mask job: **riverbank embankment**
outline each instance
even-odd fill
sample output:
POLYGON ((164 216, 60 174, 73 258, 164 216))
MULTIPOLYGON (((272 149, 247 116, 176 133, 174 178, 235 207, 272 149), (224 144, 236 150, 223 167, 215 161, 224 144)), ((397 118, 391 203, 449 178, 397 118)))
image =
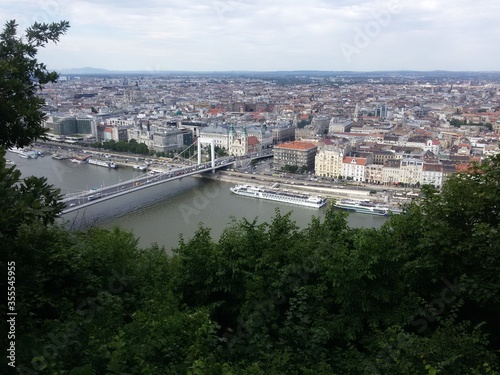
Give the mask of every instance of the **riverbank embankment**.
POLYGON ((321 196, 326 198, 339 199, 352 198, 359 199, 384 200, 383 195, 379 193, 372 195, 369 190, 353 189, 346 187, 332 187, 312 185, 308 183, 298 180, 290 181, 290 179, 283 178, 272 176, 253 174, 235 174, 230 172, 220 171, 216 173, 206 173, 200 176, 200 177, 237 184, 245 184, 270 187, 274 186, 280 189, 299 192, 306 192, 310 194, 321 196))

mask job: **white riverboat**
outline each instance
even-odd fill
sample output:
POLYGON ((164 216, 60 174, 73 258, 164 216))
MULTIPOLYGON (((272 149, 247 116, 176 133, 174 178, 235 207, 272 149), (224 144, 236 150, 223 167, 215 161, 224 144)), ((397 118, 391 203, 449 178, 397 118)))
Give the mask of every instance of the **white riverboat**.
POLYGON ((270 189, 261 186, 245 185, 237 185, 230 188, 230 191, 238 195, 281 202, 286 203, 315 208, 319 208, 323 206, 327 203, 326 199, 315 196, 308 196, 310 195, 270 189))
POLYGON ((39 155, 37 151, 30 149, 24 148, 20 148, 12 147, 14 148, 9 148, 8 151, 18 154, 20 157, 28 159, 36 159, 39 155))
POLYGON ((397 214, 402 213, 400 209, 396 207, 385 205, 370 201, 357 200, 349 199, 342 199, 334 203, 334 207, 359 213, 374 215, 385 216, 392 214, 397 214))
POLYGON ((113 162, 96 159, 90 158, 89 160, 88 158, 88 163, 94 165, 100 166, 108 168, 115 169, 117 168, 117 165, 113 162))
POLYGON ((75 155, 69 158, 72 163, 78 164, 82 164, 87 163, 90 156, 75 155))
POLYGON ((60 154, 56 154, 58 153, 52 155, 52 157, 53 159, 58 160, 63 160, 67 159, 67 156, 60 154))

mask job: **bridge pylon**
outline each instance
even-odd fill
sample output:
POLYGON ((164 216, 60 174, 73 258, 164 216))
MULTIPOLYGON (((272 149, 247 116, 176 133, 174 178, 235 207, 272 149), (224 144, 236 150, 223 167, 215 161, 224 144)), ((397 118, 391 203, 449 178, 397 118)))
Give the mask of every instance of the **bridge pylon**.
MULTIPOLYGON (((202 164, 201 163, 201 150, 202 144, 210 144, 211 146, 211 164, 212 168, 215 168, 215 146, 214 139, 210 138, 206 138, 200 137, 198 139, 198 165, 202 164)), ((215 169, 212 169, 213 172, 215 172, 215 169)))

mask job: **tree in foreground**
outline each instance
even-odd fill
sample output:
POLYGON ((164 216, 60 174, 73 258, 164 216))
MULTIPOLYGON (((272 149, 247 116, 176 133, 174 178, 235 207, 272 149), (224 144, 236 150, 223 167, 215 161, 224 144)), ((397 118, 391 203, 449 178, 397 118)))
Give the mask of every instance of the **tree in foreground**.
MULTIPOLYGON (((277 215, 270 224, 243 221, 226 230, 218 242, 214 242, 204 228, 192 240, 181 244, 178 257, 173 260, 179 264, 177 288, 187 306, 209 308, 213 320, 220 326, 219 337, 224 342, 219 357, 243 373, 303 374, 307 373, 398 374, 499 374, 500 330, 500 155, 472 167, 468 173, 453 175, 440 193, 426 186, 425 198, 408 206, 403 214, 394 216, 380 229, 350 229, 341 213, 329 210, 323 223, 314 219, 307 230, 299 230, 288 216, 277 215)), ((204 362, 204 371, 217 368, 204 362)))
POLYGON ((44 136, 46 131, 41 124, 45 115, 42 110, 45 101, 37 95, 47 83, 56 81, 58 76, 56 72, 49 72, 44 64, 35 59, 39 48, 43 47, 49 42, 57 42, 70 26, 66 21, 48 24, 35 23, 27 29, 24 36, 17 36, 17 24, 12 20, 6 23, 0 37, 0 187, 2 200, 0 204, 0 241, 6 249, 10 248, 7 238, 13 239, 22 223, 40 221, 45 225, 53 222, 63 209, 58 190, 48 185, 45 178, 30 177, 22 179, 20 172, 13 167, 6 168, 5 159, 5 149, 14 146, 23 147, 44 136))
POLYGON ((49 41, 57 42, 60 36, 65 33, 69 26, 68 22, 62 21, 58 23, 44 24, 35 23, 27 29, 25 36, 18 36, 16 21, 8 21, 0 35, 0 191, 1 195, 0 210, 0 244, 5 249, 2 253, 2 261, 8 257, 12 259, 21 254, 13 252, 12 244, 20 227, 31 223, 40 222, 44 225, 52 224, 63 208, 58 190, 48 185, 45 178, 30 177, 22 179, 20 172, 13 167, 7 168, 5 164, 5 149, 12 146, 22 147, 28 145, 39 137, 43 137, 45 130, 42 125, 44 114, 41 109, 45 101, 36 95, 46 83, 56 81, 58 75, 54 72, 49 72, 44 64, 37 61, 36 56, 38 49, 46 45, 49 41))
POLYGON ((17 25, 13 19, 6 23, 0 37, 0 146, 10 147, 14 146, 23 147, 28 145, 38 138, 42 138, 46 132, 42 125, 43 119, 45 115, 41 109, 45 102, 37 94, 47 83, 56 81, 58 76, 56 72, 49 72, 44 64, 37 61, 36 56, 39 48, 43 47, 49 42, 58 42, 61 35, 65 34, 69 27, 69 23, 65 21, 50 24, 40 23, 35 23, 27 29, 24 36, 17 36, 17 25))
MULTIPOLYGON (((36 23, 26 30, 25 36, 18 36, 16 21, 8 21, 0 35, 0 266, 2 270, 1 289, 6 290, 7 275, 7 262, 16 262, 16 290, 27 292, 35 275, 29 272, 37 266, 36 260, 43 245, 43 235, 39 238, 31 236, 29 243, 22 240, 22 233, 41 233, 36 229, 43 228, 42 232, 50 227, 63 209, 58 190, 47 184, 46 179, 33 177, 21 178, 21 173, 13 167, 6 167, 5 156, 6 149, 14 146, 25 147, 38 138, 43 138, 45 131, 42 125, 44 114, 41 109, 45 101, 36 95, 44 85, 57 79, 56 72, 48 72, 44 64, 38 62, 36 56, 38 49, 50 42, 57 42, 60 35, 64 34, 70 25, 65 21, 49 24, 36 23)), ((16 301, 23 307, 23 294, 16 293, 16 301)), ((7 305, 2 301, 2 311, 6 311, 7 305)), ((21 332, 23 328, 19 323, 18 327, 21 332)), ((31 310, 27 309, 24 313, 29 314, 31 310)))

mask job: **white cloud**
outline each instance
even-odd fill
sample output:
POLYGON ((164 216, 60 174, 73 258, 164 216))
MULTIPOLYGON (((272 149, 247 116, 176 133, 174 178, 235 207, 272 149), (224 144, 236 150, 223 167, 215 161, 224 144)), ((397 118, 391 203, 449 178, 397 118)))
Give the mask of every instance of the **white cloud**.
POLYGON ((332 2, 313 0, 270 1, 258 0, 195 0, 187 2, 183 0, 126 0, 122 1, 112 0, 4 0, 0 5, 0 16, 21 19, 28 26, 31 20, 46 21, 69 20, 72 27, 57 46, 49 46, 40 56, 50 66, 56 68, 90 66, 112 69, 253 70, 303 69, 344 70, 430 69, 473 70, 491 69, 500 56, 492 44, 500 35, 497 17, 500 12, 500 5, 487 0, 427 0, 420 2, 405 0, 344 0, 332 2), (356 50, 346 59, 345 46, 353 46, 356 50), (363 43, 362 33, 368 34, 363 43))

